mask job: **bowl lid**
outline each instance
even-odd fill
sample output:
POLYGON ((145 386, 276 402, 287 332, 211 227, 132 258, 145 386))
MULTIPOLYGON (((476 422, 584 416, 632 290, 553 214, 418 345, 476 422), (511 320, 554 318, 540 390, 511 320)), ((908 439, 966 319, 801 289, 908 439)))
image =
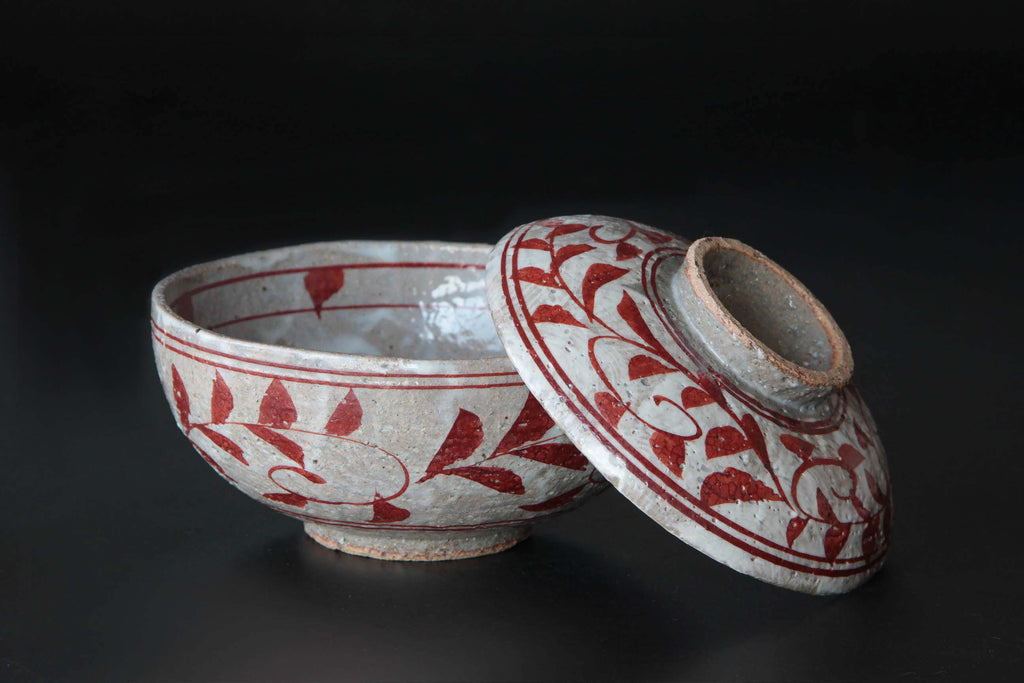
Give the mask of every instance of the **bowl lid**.
POLYGON ((862 583, 881 565, 888 547, 891 498, 886 460, 872 417, 857 391, 848 383, 854 366, 847 341, 824 307, 791 275, 759 252, 737 241, 713 237, 692 242, 668 232, 623 219, 584 215, 539 220, 513 229, 492 251, 487 269, 489 305, 502 343, 530 390, 586 456, 619 491, 671 533, 711 557, 743 573, 780 586, 811 593, 842 593, 862 583))

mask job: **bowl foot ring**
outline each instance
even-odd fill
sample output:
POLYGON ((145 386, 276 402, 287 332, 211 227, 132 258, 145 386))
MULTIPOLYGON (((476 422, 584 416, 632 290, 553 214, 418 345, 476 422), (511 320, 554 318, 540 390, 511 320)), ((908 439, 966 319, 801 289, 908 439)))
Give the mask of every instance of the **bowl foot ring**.
POLYGON ((438 561, 464 559, 494 554, 512 547, 529 536, 532 528, 528 525, 467 530, 409 531, 397 529, 364 529, 310 522, 305 522, 305 533, 324 547, 354 555, 384 560, 407 561, 438 561))

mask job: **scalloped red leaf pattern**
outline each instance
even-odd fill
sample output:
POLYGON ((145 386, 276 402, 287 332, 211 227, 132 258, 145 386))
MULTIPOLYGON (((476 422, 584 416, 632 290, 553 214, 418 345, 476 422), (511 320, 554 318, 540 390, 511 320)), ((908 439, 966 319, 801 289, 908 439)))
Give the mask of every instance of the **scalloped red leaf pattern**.
POLYGON ((197 425, 196 428, 221 449, 243 464, 247 465, 249 464, 244 456, 242 448, 229 438, 215 431, 206 425, 197 425))
POLYGON ((597 291, 606 284, 627 274, 629 270, 603 263, 594 263, 588 269, 583 279, 582 290, 583 307, 592 318, 597 291))
POLYGON ((539 503, 518 506, 522 509, 531 512, 541 512, 560 508, 569 503, 585 488, 586 484, 580 486, 570 490, 539 503))
POLYGON ((625 290, 616 310, 629 327, 643 340, 657 350, 663 350, 663 348, 654 336, 649 327, 644 320, 635 301, 634 301, 625 290))
POLYGON ((172 364, 171 368, 172 372, 172 392, 180 422, 187 430, 190 426, 190 405, 189 398, 182 379, 176 367, 172 364))
POLYGON ((816 499, 819 516, 825 521, 833 525, 838 524, 838 520, 830 503, 822 491, 819 489, 816 493, 816 499))
MULTIPOLYGON (((547 239, 552 240, 557 237, 564 235, 571 234, 584 230, 588 230, 590 226, 578 223, 561 223, 556 225, 552 231, 548 234, 547 239)), ((546 225, 542 220, 539 225, 546 225)))
POLYGON ((829 562, 833 562, 838 556, 844 548, 849 537, 851 524, 847 523, 837 523, 830 527, 826 532, 823 542, 823 546, 825 557, 829 562))
POLYGON ((854 420, 853 423, 856 436, 858 443, 862 448, 866 449, 874 445, 873 441, 868 436, 862 428, 858 421, 854 420))
POLYGON ((516 456, 547 464, 580 471, 585 470, 588 460, 571 444, 540 444, 511 451, 510 454, 516 456))
POLYGON ((255 435, 278 450, 286 457, 301 465, 304 465, 304 453, 302 447, 297 443, 269 428, 259 425, 246 424, 246 428, 255 435))
POLYGON ((555 288, 559 286, 553 275, 549 272, 537 267, 528 267, 517 271, 515 276, 519 281, 555 288))
POLYGON ((784 499, 768 486, 752 477, 749 473, 733 468, 727 468, 726 470, 709 475, 702 483, 700 497, 703 504, 707 506, 711 506, 729 503, 757 501, 780 501, 784 499))
POLYGON ((748 439, 737 428, 730 426, 719 426, 708 430, 705 440, 705 447, 706 457, 710 459, 735 454, 752 448, 748 439))
POLYGON ((681 436, 656 429, 650 438, 649 442, 656 457, 670 469, 677 476, 681 475, 682 469, 685 462, 686 450, 686 440, 681 436))
POLYGON ((469 466, 447 469, 443 474, 461 477, 475 482, 500 492, 518 495, 522 495, 525 491, 521 478, 510 470, 494 467, 469 466))
POLYGON ((714 402, 714 399, 706 392, 696 387, 691 386, 683 389, 681 393, 681 399, 683 407, 688 409, 705 406, 714 402))
POLYGON ((219 372, 217 370, 213 386, 211 401, 211 421, 214 423, 223 423, 227 421, 234 406, 233 397, 229 387, 219 372))
POLYGON ((865 478, 870 492, 872 496, 878 503, 884 507, 887 507, 888 498, 887 494, 882 492, 877 482, 869 470, 864 470, 865 478))
POLYGON ((193 449, 211 466, 220 474, 231 481, 235 481, 228 476, 223 468, 204 450, 192 442, 193 449))
POLYGON ((543 239, 535 238, 523 240, 517 244, 520 249, 527 249, 547 251, 550 247, 549 243, 543 239))
POLYGON ((408 518, 411 514, 409 510, 399 507, 388 502, 378 495, 373 502, 372 506, 373 512, 373 516, 370 521, 374 523, 395 523, 403 521, 408 518))
POLYGON ((676 371, 669 367, 649 356, 640 354, 632 357, 628 364, 628 375, 630 380, 634 380, 657 375, 670 373, 676 371))
POLYGON ((340 401, 325 426, 325 432, 337 436, 347 436, 360 427, 363 415, 362 407, 354 391, 350 389, 344 399, 340 401))
POLYGON ((797 455, 802 459, 806 460, 810 457, 814 449, 814 445, 802 439, 788 434, 784 433, 780 435, 780 441, 786 449, 797 455))
POLYGON ((284 429, 290 428, 297 419, 297 412, 291 397, 286 388, 280 379, 274 379, 268 387, 260 404, 259 423, 267 426, 284 429))
POLYGON ((264 498, 280 503, 300 508, 304 508, 309 501, 307 498, 299 494, 290 492, 284 493, 267 493, 263 494, 264 498))
POLYGON ((851 472, 857 468, 865 459, 863 455, 855 448, 848 444, 844 444, 839 447, 838 452, 839 457, 843 463, 844 468, 851 472))
POLYGON ((627 409, 615 396, 607 392, 598 392, 594 397, 594 402, 599 411, 612 426, 616 426, 627 409))
POLYGON ((622 261, 634 258, 640 254, 641 250, 634 245, 628 242, 620 242, 616 248, 616 261, 622 261))
POLYGON ((453 463, 470 457, 482 442, 484 435, 480 418, 476 414, 461 408, 448 434, 430 463, 423 478, 419 482, 425 481, 440 473, 453 463))
POLYGON ((555 270, 560 268, 564 262, 571 258, 580 254, 588 252, 594 249, 593 245, 585 244, 571 244, 559 249, 552 258, 555 270))
POLYGON ((539 439, 554 426, 554 421, 543 408, 533 394, 529 394, 518 416, 495 450, 495 453, 504 453, 525 443, 539 439))
POLYGON ((535 323, 554 323, 582 327, 586 327, 563 308, 557 305, 549 305, 545 304, 538 307, 533 313, 532 318, 535 323))
POLYGON ((327 267, 310 270, 304 278, 304 286, 311 299, 318 319, 321 315, 323 303, 340 290, 344 284, 344 267, 327 267))
POLYGON ((806 527, 809 521, 809 518, 799 517, 793 517, 787 526, 786 535, 788 546, 792 548, 794 541, 799 537, 806 527))

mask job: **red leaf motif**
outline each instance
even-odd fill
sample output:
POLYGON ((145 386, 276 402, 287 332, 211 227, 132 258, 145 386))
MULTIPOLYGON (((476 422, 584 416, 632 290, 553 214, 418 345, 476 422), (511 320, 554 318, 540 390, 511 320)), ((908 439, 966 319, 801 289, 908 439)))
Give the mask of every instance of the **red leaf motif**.
POLYGON ((594 401, 597 408, 612 427, 616 426, 627 409, 615 396, 607 392, 600 392, 594 395, 594 401))
POLYGON ((792 548, 794 541, 799 537, 806 527, 809 521, 809 518, 795 517, 787 525, 786 535, 788 546, 792 548))
POLYGON ((304 453, 300 445, 278 433, 264 426, 249 424, 245 426, 255 435, 275 448, 285 456, 294 461, 300 465, 304 466, 304 453))
POLYGON ((724 396, 720 387, 716 381, 711 376, 702 374, 696 377, 700 387, 712 397, 715 403, 722 406, 726 405, 724 396))
POLYGON ((542 444, 524 448, 510 452, 510 454, 516 456, 547 464, 575 470, 584 470, 588 462, 586 458, 571 444, 542 444))
POLYGON ((344 269, 340 267, 329 267, 310 270, 304 279, 304 285, 311 299, 318 319, 321 315, 323 303, 340 290, 344 283, 344 269))
POLYGON ((248 465, 247 461, 240 446, 230 439, 205 425, 197 425, 196 427, 211 441, 221 449, 243 464, 248 465))
POLYGON ((545 304, 538 307, 532 314, 532 318, 535 323, 554 323, 582 327, 586 327, 563 308, 557 305, 549 305, 545 304))
POLYGON ((549 250, 550 246, 548 242, 542 239, 536 238, 521 241, 518 245, 519 249, 549 250))
POLYGON ((211 421, 214 423, 223 423, 227 421, 233 408, 233 396, 228 386, 218 371, 214 381, 211 402, 211 421))
POLYGON ((677 435, 659 430, 655 430, 649 441, 655 455, 677 476, 681 475, 682 467, 685 462, 686 448, 686 440, 677 435))
POLYGON ((886 507, 888 498, 887 494, 882 492, 876 480, 869 470, 865 470, 864 474, 868 485, 869 490, 872 496, 878 503, 884 507, 886 507))
POLYGON ((656 375, 675 372, 675 370, 648 356, 641 354, 631 358, 628 364, 628 375, 630 380, 634 380, 656 375))
POLYGON ((504 453, 524 443, 537 440, 546 434, 554 424, 554 420, 546 412, 534 396, 530 394, 518 416, 495 450, 495 453, 504 453))
POLYGON ((573 244, 560 248, 555 254, 553 258, 554 269, 560 268, 565 261, 580 254, 585 253, 594 249, 593 245, 585 244, 573 244))
POLYGON ((449 432, 444 441, 428 466, 426 473, 419 481, 419 484, 439 474, 450 464, 470 457, 480 445, 484 436, 480 419, 476 414, 461 408, 449 432))
POLYGON ((844 469, 851 472, 857 468, 865 459, 863 455, 855 448, 848 444, 842 444, 838 450, 838 454, 843 463, 844 469))
POLYGON ((220 474, 232 481, 221 466, 205 451, 196 445, 192 444, 194 449, 199 453, 202 458, 220 474))
POLYGON ((476 482, 499 492, 520 495, 526 492, 519 476, 513 472, 502 468, 469 466, 444 470, 444 474, 458 476, 476 482))
POLYGON ((641 253, 640 249, 634 245, 628 242, 621 242, 617 245, 616 252, 616 260, 618 261, 627 260, 635 257, 641 253))
POLYGON ((370 521, 376 523, 394 523, 403 521, 411 515, 410 511, 392 504, 386 501, 378 494, 373 503, 373 516, 370 521))
POLYGON ((585 310, 593 318, 594 302, 598 289, 610 282, 621 277, 630 271, 609 264, 599 263, 594 263, 588 269, 582 284, 582 297, 585 310))
POLYGON ((268 426, 285 429, 289 428, 297 419, 297 413, 293 402, 286 388, 279 379, 274 379, 266 391, 260 405, 259 423, 268 426))
POLYGON ((879 549, 878 541, 881 513, 870 518, 865 526, 862 535, 862 549, 863 555, 870 557, 879 549))
POLYGON ((762 463, 769 472, 773 471, 772 463, 768 455, 767 450, 762 431, 755 418, 750 414, 746 414, 740 419, 740 424, 747 439, 750 443, 750 447, 754 450, 762 463))
POLYGON ((540 512, 559 508, 571 502, 587 484, 584 484, 542 502, 528 505, 520 505, 520 509, 532 512, 540 512))
POLYGON ((848 539, 851 525, 848 523, 838 523, 827 529, 823 542, 823 546, 826 559, 830 562, 834 562, 844 547, 848 539))
POLYGON ((589 229, 589 226, 578 223, 560 223, 548 234, 547 239, 550 240, 563 235, 570 234, 589 229))
POLYGON ((308 502, 308 499, 297 493, 288 492, 286 493, 269 493, 263 494, 263 497, 273 501, 300 508, 304 508, 308 502))
POLYGON ((853 423, 856 436, 858 443, 862 448, 866 449, 874 445, 873 441, 868 436, 861 426, 858 421, 854 420, 853 423))
POLYGON ((825 521, 833 525, 833 526, 838 524, 838 520, 831 505, 823 493, 820 489, 816 493, 816 497, 819 516, 825 521))
POLYGON ((710 506, 729 503, 755 501, 778 501, 783 500, 775 491, 763 483, 755 479, 748 473, 732 468, 727 468, 724 472, 720 472, 709 475, 702 484, 700 497, 703 505, 710 506))
POLYGON ((186 430, 190 428, 190 423, 189 419, 190 411, 190 407, 189 398, 182 379, 175 366, 172 363, 172 391, 178 414, 180 423, 184 426, 186 430))
POLYGON ((345 398, 339 402, 335 410, 329 419, 325 427, 326 433, 338 436, 347 436, 360 427, 363 414, 360 402, 351 388, 345 398))
POLYGON ((682 390, 681 397, 682 404, 684 408, 689 409, 711 404, 715 401, 708 393, 695 387, 687 387, 682 390))
POLYGON ((544 286, 556 288, 559 286, 553 276, 548 272, 536 267, 529 267, 517 271, 516 278, 521 281, 544 286))
POLYGON ((811 455, 814 449, 814 445, 804 440, 789 434, 784 433, 780 435, 780 441, 784 447, 804 460, 808 459, 811 455))
POLYGON ((634 300, 624 290, 622 298, 617 307, 617 311, 622 318, 639 337, 656 349, 662 349, 662 346, 658 343, 650 329, 644 320, 634 300))
POLYGON ((706 458, 714 458, 726 456, 747 450, 752 447, 747 438, 738 430, 731 426, 721 426, 710 429, 707 433, 705 440, 706 458))

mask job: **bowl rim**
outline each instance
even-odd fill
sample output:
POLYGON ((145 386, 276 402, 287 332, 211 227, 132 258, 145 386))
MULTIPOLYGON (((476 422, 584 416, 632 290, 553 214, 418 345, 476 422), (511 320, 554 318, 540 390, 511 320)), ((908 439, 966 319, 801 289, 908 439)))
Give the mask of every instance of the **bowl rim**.
POLYGON ((152 290, 150 298, 150 326, 153 335, 173 336, 189 344, 196 344, 222 351, 230 350, 247 359, 283 362, 299 357, 310 366, 309 371, 315 372, 325 370, 351 371, 358 375, 400 377, 404 374, 412 376, 441 376, 452 377, 509 376, 510 381, 521 383, 521 378, 507 355, 462 359, 449 358, 429 359, 326 351, 246 340, 217 332, 187 320, 172 309, 166 297, 167 288, 184 278, 204 275, 209 271, 235 265, 243 258, 258 257, 272 258, 325 248, 385 246, 477 251, 484 257, 480 266, 485 266, 493 245, 484 243, 454 242, 431 240, 338 240, 302 243, 281 247, 240 253, 192 265, 178 270, 160 279, 152 290))

